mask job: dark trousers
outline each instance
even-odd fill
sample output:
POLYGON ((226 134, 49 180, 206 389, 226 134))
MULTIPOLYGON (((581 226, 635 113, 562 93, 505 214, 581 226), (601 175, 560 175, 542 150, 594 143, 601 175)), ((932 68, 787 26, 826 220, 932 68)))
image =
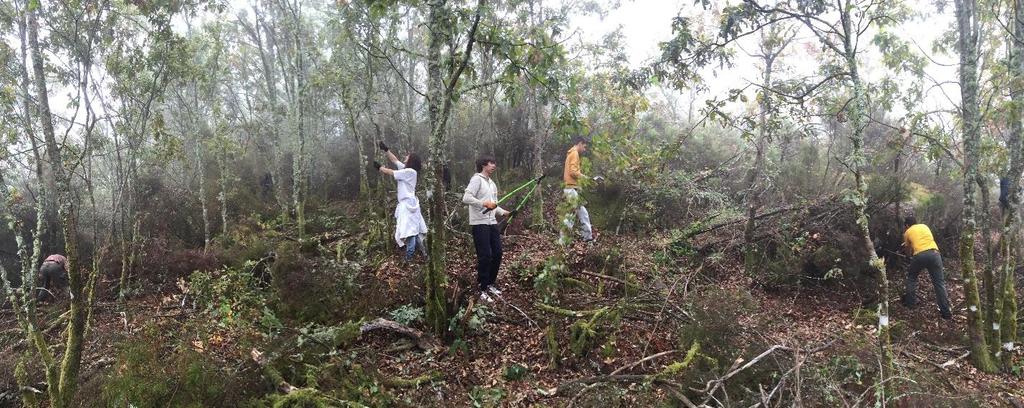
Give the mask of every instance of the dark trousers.
POLYGON ((491 285, 495 283, 502 257, 502 252, 500 232, 497 225, 472 225, 472 234, 478 260, 478 282, 482 291, 487 289, 491 285))
POLYGON ((903 301, 906 306, 913 307, 916 303, 916 294, 918 275, 922 269, 927 269, 929 273, 934 289, 940 313, 944 316, 950 316, 950 306, 946 289, 944 283, 944 276, 941 255, 936 250, 928 250, 913 256, 906 278, 906 287, 903 301))
POLYGON ((37 288, 37 301, 43 301, 53 298, 67 283, 67 275, 62 265, 52 262, 45 262, 40 266, 37 288))

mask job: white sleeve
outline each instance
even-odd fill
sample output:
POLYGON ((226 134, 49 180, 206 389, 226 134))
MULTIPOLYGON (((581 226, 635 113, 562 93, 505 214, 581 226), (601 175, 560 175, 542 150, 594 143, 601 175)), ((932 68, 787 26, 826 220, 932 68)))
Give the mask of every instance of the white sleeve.
POLYGON ((393 171, 393 175, 395 179, 400 181, 411 180, 415 179, 417 175, 416 171, 413 169, 401 169, 393 171))
POLYGON ((476 177, 475 174, 471 179, 469 184, 465 190, 462 200, 463 203, 478 206, 482 206, 483 202, 476 197, 476 192, 479 191, 480 185, 480 177, 476 177))
POLYGON ((392 163, 394 164, 396 168, 400 170, 405 169, 406 166, 400 161, 396 160, 392 163))

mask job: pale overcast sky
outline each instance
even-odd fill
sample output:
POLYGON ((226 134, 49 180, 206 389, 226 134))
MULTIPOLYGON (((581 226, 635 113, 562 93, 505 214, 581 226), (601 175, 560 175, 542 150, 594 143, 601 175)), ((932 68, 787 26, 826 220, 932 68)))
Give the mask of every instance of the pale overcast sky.
MULTIPOLYGON (((638 68, 658 57, 660 51, 657 44, 671 38, 671 20, 679 14, 701 17, 709 24, 714 24, 712 12, 702 10, 691 0, 623 0, 620 8, 611 12, 603 19, 597 16, 578 17, 574 22, 587 40, 596 41, 621 26, 632 67, 638 68)), ((937 62, 944 65, 930 64, 925 72, 937 82, 957 81, 957 55, 932 55, 932 44, 935 39, 954 24, 952 4, 948 6, 940 13, 931 0, 911 0, 906 3, 918 16, 894 30, 901 37, 915 42, 937 62)), ((745 57, 741 50, 737 55, 734 67, 713 75, 709 72, 706 77, 710 90, 696 102, 701 105, 704 99, 727 92, 731 88, 742 87, 749 81, 758 81, 760 70, 753 59, 745 57)), ((817 48, 817 40, 805 31, 791 47, 791 54, 784 62, 792 70, 791 75, 812 75, 819 63, 805 53, 808 48, 817 48)), ((925 103, 927 109, 949 109, 953 103, 959 103, 959 88, 954 84, 946 84, 940 87, 934 87, 929 83, 925 84, 928 94, 925 103)), ((868 43, 871 37, 865 37, 860 48, 867 50, 861 55, 862 73, 868 80, 876 80, 887 74, 873 46, 868 43)), ((752 36, 739 44, 748 51, 756 51, 756 37, 752 36)), ((718 1, 717 5, 738 3, 738 1, 718 1)), ((912 46, 913 51, 922 52, 917 46, 912 46)), ((892 112, 898 117, 906 112, 892 112)), ((653 98, 659 93, 651 93, 653 98)))
MULTIPOLYGON (((633 68, 639 68, 659 55, 659 43, 671 38, 671 20, 680 13, 701 18, 709 25, 715 24, 712 12, 699 9, 692 0, 621 0, 620 7, 607 13, 605 17, 594 16, 578 17, 572 23, 585 40, 595 42, 621 26, 627 53, 633 68)), ((932 41, 953 23, 951 6, 939 14, 930 0, 910 0, 909 4, 917 11, 927 16, 907 23, 898 32, 905 38, 911 38, 930 53, 932 41)), ((702 95, 697 96, 696 102, 698 106, 703 104, 703 100, 723 94, 732 88, 743 87, 749 81, 757 81, 761 71, 751 58, 743 57, 743 52, 739 52, 734 67, 706 77, 710 90, 702 95)), ((817 62, 803 53, 809 48, 816 47, 816 39, 806 34, 793 48, 795 53, 785 60, 791 67, 793 75, 811 75, 817 67, 817 62)), ((941 87, 930 88, 925 109, 948 109, 959 101, 959 88, 954 84, 946 84, 941 87)), ((956 56, 933 55, 934 60, 942 64, 953 64, 949 66, 929 64, 928 74, 938 82, 956 82, 956 56)), ((865 76, 869 79, 876 79, 885 73, 872 53, 864 53, 862 67, 865 76)), ((226 16, 236 16, 239 10, 250 8, 251 0, 229 0, 230 10, 226 16)), ((64 92, 57 92, 51 101, 57 113, 65 110, 68 97, 64 92)), ((748 50, 756 50, 756 38, 752 36, 741 43, 748 50)), ((659 99, 663 93, 653 90, 648 96, 659 99)), ((201 16, 194 24, 212 16, 201 16)), ((178 28, 184 32, 183 21, 178 28)), ((738 105, 730 110, 744 109, 738 105)), ((864 48, 873 48, 865 43, 864 48)), ((893 112, 898 116, 903 112, 893 112)))

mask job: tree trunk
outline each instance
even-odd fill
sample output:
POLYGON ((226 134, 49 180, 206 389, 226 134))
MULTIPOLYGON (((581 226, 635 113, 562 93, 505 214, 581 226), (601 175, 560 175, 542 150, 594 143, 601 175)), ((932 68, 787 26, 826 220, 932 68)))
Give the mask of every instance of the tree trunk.
MULTIPOLYGON (((1008 371, 1012 369, 1012 358, 1017 338, 1017 303, 1015 287, 1015 270, 1018 257, 1021 229, 1019 211, 1021 198, 1020 187, 1022 175, 1024 171, 1024 122, 1024 91, 1018 83, 1011 88, 1012 109, 1010 137, 1007 144, 1010 165, 1005 177, 1009 187, 1007 203, 1003 210, 1003 219, 1001 248, 1003 262, 1000 279, 1001 283, 1000 289, 995 295, 992 320, 992 327, 995 356, 1001 358, 1004 370, 1008 371)), ((1014 78, 1024 78, 1024 8, 1024 0, 1015 0, 1014 5, 1013 34, 1012 39, 1010 70, 1014 78)))
POLYGON ((761 191, 758 185, 765 167, 765 151, 767 143, 771 136, 769 129, 769 116, 771 108, 770 93, 766 91, 771 87, 771 84, 775 58, 782 50, 775 50, 762 46, 762 58, 765 64, 763 75, 762 89, 759 96, 759 112, 758 125, 759 131, 755 144, 755 159, 752 167, 749 171, 746 179, 747 189, 747 218, 744 229, 744 268, 748 276, 753 276, 757 266, 756 255, 757 249, 754 244, 757 211, 761 205, 761 191))
POLYGON ((980 133, 980 120, 978 96, 977 51, 980 30, 978 21, 976 0, 955 0, 959 38, 957 43, 960 54, 961 109, 964 145, 964 174, 963 229, 960 241, 960 258, 968 311, 968 328, 972 361, 977 368, 985 372, 995 372, 996 368, 988 348, 984 328, 984 317, 979 292, 974 255, 974 244, 976 231, 975 204, 975 182, 978 172, 980 133))
POLYGON ((363 139, 357 128, 357 119, 350 98, 350 90, 348 85, 344 83, 341 97, 342 107, 346 112, 346 123, 350 133, 356 146, 359 172, 359 199, 366 200, 367 208, 373 208, 373 203, 370 196, 367 169, 369 165, 369 161, 363 139))
POLYGON ((219 140, 220 150, 218 157, 219 171, 219 190, 218 198, 221 209, 221 231, 222 237, 227 237, 229 227, 228 214, 227 198, 229 175, 230 170, 228 164, 227 140, 219 140))
POLYGON ((51 174, 45 170, 42 150, 32 125, 32 103, 30 99, 30 80, 28 72, 27 35, 26 20, 24 14, 18 20, 21 59, 23 63, 19 65, 21 77, 20 85, 22 93, 22 106, 23 110, 22 123, 26 135, 29 140, 35 164, 34 168, 41 187, 38 192, 37 199, 43 207, 43 214, 45 221, 45 227, 40 233, 44 235, 43 242, 46 247, 42 249, 48 254, 55 252, 58 235, 58 227, 55 200, 52 196, 55 190, 51 174))
POLYGON ((199 195, 202 213, 204 237, 204 253, 208 252, 211 242, 211 228, 209 218, 208 203, 208 199, 206 195, 205 182, 205 164, 202 152, 203 149, 201 140, 197 139, 195 143, 195 152, 198 165, 199 175, 199 195))
POLYGON ((429 40, 427 57, 428 65, 427 97, 429 120, 431 129, 429 170, 427 174, 429 230, 428 245, 431 253, 425 278, 426 318, 428 326, 440 337, 448 327, 448 318, 445 306, 444 289, 446 285, 445 214, 447 214, 444 195, 443 171, 445 160, 444 149, 447 123, 455 98, 458 81, 469 62, 484 1, 479 0, 472 25, 467 35, 467 44, 464 54, 458 55, 453 48, 450 55, 451 73, 446 81, 442 79, 440 49, 451 40, 450 12, 446 6, 446 0, 428 1, 429 10, 428 21, 429 40), (456 57, 462 58, 455 62, 456 57))
POLYGON ((58 213, 62 222, 62 227, 65 238, 65 251, 70 297, 69 321, 64 354, 60 369, 59 381, 56 385, 50 382, 51 406, 61 408, 71 405, 76 388, 81 360, 87 313, 81 272, 78 267, 77 217, 71 181, 71 175, 67 173, 61 150, 57 143, 48 98, 48 94, 43 57, 38 38, 38 10, 29 10, 28 14, 29 42, 32 52, 38 108, 51 168, 55 178, 57 189, 58 213))
POLYGON ((294 36, 296 73, 295 78, 295 99, 293 105, 297 142, 297 150, 293 155, 293 202, 296 219, 299 241, 305 239, 305 213, 304 215, 306 196, 306 136, 304 132, 305 76, 305 69, 303 57, 303 50, 301 36, 301 7, 299 2, 294 2, 292 11, 294 20, 293 34, 294 36))
MULTIPOLYGON (((990 205, 988 184, 983 176, 979 174, 976 179, 976 184, 979 190, 981 202, 980 218, 982 231, 982 239, 984 247, 984 258, 981 263, 982 273, 982 287, 984 291, 984 311, 983 318, 985 322, 995 322, 995 290, 997 278, 994 272, 996 265, 996 250, 992 238, 993 224, 994 222, 990 213, 990 205)), ((988 335, 987 341, 990 347, 997 344, 999 339, 995 331, 987 331, 988 335)), ((993 350, 994 354, 999 350, 993 350)))
MULTIPOLYGON (((532 127, 531 126, 533 147, 533 178, 540 178, 544 173, 544 144, 547 139, 549 126, 549 122, 544 114, 546 107, 540 106, 537 100, 537 91, 536 86, 529 86, 529 92, 533 114, 532 127)), ((544 216, 544 203, 543 188, 539 187, 536 195, 530 198, 533 202, 531 225, 535 227, 541 227, 545 225, 544 216)))
POLYGON ((264 44, 262 31, 266 30, 269 38, 269 29, 263 21, 262 13, 254 5, 255 22, 253 27, 242 25, 249 33, 250 38, 254 41, 259 52, 260 60, 263 70, 263 80, 267 95, 267 100, 271 116, 270 133, 269 138, 273 149, 270 170, 276 202, 282 214, 286 216, 289 212, 289 203, 284 176, 282 172, 284 161, 281 142, 280 120, 282 115, 277 93, 276 74, 274 70, 273 57, 268 53, 272 52, 270 41, 264 44))
POLYGON ((426 308, 425 312, 427 324, 438 338, 443 335, 448 324, 448 318, 445 307, 444 290, 446 284, 445 233, 444 223, 445 206, 442 176, 444 157, 443 151, 446 119, 442 115, 442 104, 445 98, 451 97, 445 93, 441 70, 441 48, 448 40, 447 11, 444 0, 428 1, 429 8, 428 23, 429 39, 427 57, 427 96, 429 123, 431 128, 429 148, 430 160, 427 174, 427 191, 429 225, 428 244, 430 251, 430 258, 425 276, 425 294, 426 308))
POLYGON ((851 139, 852 151, 848 160, 853 171, 855 184, 854 199, 855 218, 859 229, 863 247, 869 255, 869 263, 877 273, 878 283, 878 343, 880 358, 880 371, 876 384, 876 394, 878 399, 884 406, 889 386, 885 385, 893 371, 892 356, 890 343, 889 285, 885 261, 878 257, 873 244, 866 211, 867 203, 867 187, 862 168, 868 163, 863 148, 863 133, 867 124, 866 97, 857 62, 856 47, 851 40, 856 34, 852 26, 852 11, 848 8, 843 8, 841 16, 843 27, 843 48, 846 66, 852 87, 853 97, 849 109, 852 131, 851 139))

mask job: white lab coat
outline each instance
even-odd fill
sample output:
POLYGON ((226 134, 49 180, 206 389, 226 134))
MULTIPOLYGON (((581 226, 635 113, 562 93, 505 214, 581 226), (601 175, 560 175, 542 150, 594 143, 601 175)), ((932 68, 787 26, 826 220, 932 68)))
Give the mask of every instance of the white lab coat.
POLYGON ((393 175, 397 183, 397 193, 398 203, 395 210, 396 228, 394 237, 399 247, 404 247, 406 238, 416 235, 425 235, 428 231, 427 227, 421 212, 420 204, 414 192, 417 180, 417 172, 413 169, 406 169, 404 163, 395 160, 394 165, 399 169, 394 171, 393 175))

